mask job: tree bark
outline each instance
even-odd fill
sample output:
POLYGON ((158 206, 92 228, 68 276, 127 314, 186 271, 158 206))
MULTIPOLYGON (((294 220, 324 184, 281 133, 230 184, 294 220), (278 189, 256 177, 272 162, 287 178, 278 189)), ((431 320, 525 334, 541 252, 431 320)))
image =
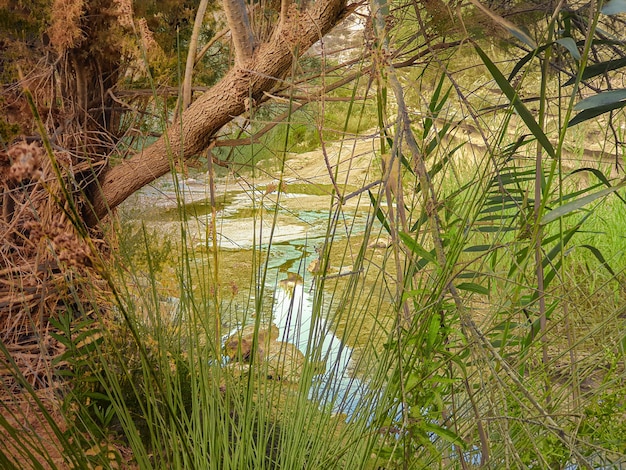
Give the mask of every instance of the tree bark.
POLYGON ((245 3, 243 0, 224 0, 223 5, 229 27, 230 27, 232 40, 235 52, 235 66, 241 66, 251 59, 254 51, 255 41, 252 31, 245 3))
POLYGON ((154 143, 131 158, 108 170, 100 177, 98 187, 93 189, 90 196, 93 210, 84 216, 87 224, 92 226, 133 193, 171 170, 172 159, 186 158, 196 154, 207 148, 216 132, 235 117, 244 113, 251 104, 263 97, 263 92, 271 90, 290 69, 296 53, 302 54, 319 39, 343 19, 351 10, 346 4, 346 0, 315 1, 306 11, 291 17, 284 23, 278 25, 269 41, 259 46, 247 63, 232 68, 222 80, 195 101, 181 116, 182 123, 176 122, 154 143))
POLYGON ((208 5, 208 0, 201 0, 196 16, 192 33, 190 40, 186 63, 182 92, 183 96, 182 103, 182 111, 188 108, 191 102, 192 94, 192 83, 193 71, 196 60, 196 52, 198 40, 208 5))

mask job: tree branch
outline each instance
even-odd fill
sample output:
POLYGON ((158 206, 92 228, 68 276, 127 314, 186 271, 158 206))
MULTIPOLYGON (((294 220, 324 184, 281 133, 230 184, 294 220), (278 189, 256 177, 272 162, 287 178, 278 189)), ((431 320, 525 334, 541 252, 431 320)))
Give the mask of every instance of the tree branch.
POLYGON ((197 65, 204 56, 213 45, 227 33, 231 30, 227 27, 218 32, 201 50, 195 57, 194 66, 197 65))
POLYGON ((201 0, 196 16, 190 40, 186 63, 182 92, 183 96, 182 105, 182 111, 188 108, 191 102, 192 92, 192 79, 198 41, 199 36, 206 12, 208 4, 208 0, 201 0))
POLYGON ((244 0, 223 0, 223 6, 227 21, 231 31, 231 35, 235 51, 235 66, 242 67, 252 58, 255 47, 253 34, 244 0))
POLYGON ((284 24, 286 22, 288 15, 289 7, 292 2, 291 0, 281 0, 280 21, 281 24, 284 24))
POLYGON ((181 121, 173 125, 153 144, 104 173, 99 180, 99 186, 91 189, 92 210, 84 216, 89 225, 94 225, 135 191, 170 171, 174 158, 187 158, 207 148, 216 133, 235 117, 244 113, 250 101, 262 101, 265 92, 272 90, 283 76, 289 71, 295 57, 294 53, 303 54, 319 39, 320 34, 326 34, 352 10, 346 4, 346 0, 321 0, 313 2, 304 14, 290 16, 286 24, 276 28, 269 40, 258 47, 250 58, 245 67, 234 67, 214 86, 195 101, 181 116, 181 121))

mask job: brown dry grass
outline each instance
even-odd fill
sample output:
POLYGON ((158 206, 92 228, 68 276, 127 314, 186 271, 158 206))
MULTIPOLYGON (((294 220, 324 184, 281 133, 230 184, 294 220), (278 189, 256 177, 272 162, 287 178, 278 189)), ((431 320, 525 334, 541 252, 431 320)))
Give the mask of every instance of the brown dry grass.
MULTIPOLYGON (((80 214, 82 193, 81 188, 93 174, 89 165, 62 151, 49 156, 39 144, 20 142, 0 154, 0 185, 2 189, 0 220, 0 341, 5 354, 0 353, 0 395, 3 424, 0 428, 0 453, 18 468, 35 468, 37 462, 44 468, 69 468, 67 456, 62 455, 64 446, 59 437, 73 426, 67 413, 61 410, 64 392, 70 384, 58 375, 58 369, 64 365, 56 361, 67 348, 50 334, 57 331, 50 320, 71 312, 77 320, 92 316, 108 303, 106 285, 97 272, 100 256, 106 252, 104 241, 85 229, 80 220, 72 220, 72 214, 80 214)), ((122 446, 111 448, 109 444, 94 443, 85 455, 111 455, 112 467, 131 460, 130 452, 122 446)))
MULTIPOLYGON (((70 220, 72 201, 67 201, 67 188, 77 188, 76 177, 86 169, 68 155, 60 153, 51 157, 37 144, 18 143, 5 152, 0 153, 0 185, 2 192, 0 227, 0 237, 3 241, 0 256, 0 338, 34 388, 50 386, 47 357, 56 357, 63 349, 49 336, 50 318, 85 300, 87 306, 90 300, 97 298, 97 290, 103 286, 97 280, 94 269, 94 247, 102 247, 104 242, 85 237, 79 233, 75 221, 70 220), (64 183, 59 182, 52 167, 54 158, 64 175, 64 183)), ((85 310, 79 304, 77 310, 85 310)))

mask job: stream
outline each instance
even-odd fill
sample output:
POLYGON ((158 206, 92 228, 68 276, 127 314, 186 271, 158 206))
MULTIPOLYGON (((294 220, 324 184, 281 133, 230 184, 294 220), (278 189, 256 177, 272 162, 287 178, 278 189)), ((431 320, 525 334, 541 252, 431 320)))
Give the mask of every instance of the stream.
MULTIPOLYGON (((348 420, 354 415, 358 402, 367 390, 366 382, 354 376, 352 364, 353 348, 345 344, 335 333, 326 317, 332 314, 333 307, 323 305, 323 315, 314 315, 313 292, 316 277, 305 269, 319 257, 316 250, 324 243, 328 224, 330 187, 295 184, 284 193, 268 192, 265 184, 232 189, 225 185, 218 185, 217 239, 224 259, 236 254, 251 253, 253 246, 265 252, 266 272, 265 292, 274 297, 270 311, 265 313, 279 329, 279 341, 292 344, 308 357, 314 354, 325 366, 313 379, 308 397, 324 408, 345 416, 348 420), (289 278, 299 278, 287 286, 289 278)), ((144 188, 131 203, 133 208, 142 207, 141 213, 133 216, 172 238, 179 234, 181 221, 195 246, 212 246, 212 239, 207 228, 212 221, 207 185, 196 179, 189 179, 179 182, 177 187, 164 179, 156 186, 144 188)), ((347 206, 343 208, 340 224, 335 240, 364 233, 368 218, 368 207, 347 206)), ((244 315, 244 319, 225 319, 228 336, 250 323, 250 315, 244 315)), ((339 274, 352 268, 336 265, 331 268, 331 273, 339 274)), ((232 279, 221 279, 226 283, 232 279)))

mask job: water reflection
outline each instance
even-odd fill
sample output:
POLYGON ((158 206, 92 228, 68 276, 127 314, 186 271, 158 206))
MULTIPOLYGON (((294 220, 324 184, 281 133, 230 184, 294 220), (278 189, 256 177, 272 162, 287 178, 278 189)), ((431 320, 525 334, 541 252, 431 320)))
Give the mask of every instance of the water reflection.
POLYGON ((353 349, 344 344, 331 330, 326 320, 314 311, 312 297, 307 286, 299 275, 289 272, 287 279, 280 281, 275 293, 275 301, 272 313, 272 321, 279 329, 278 340, 293 344, 309 358, 321 361, 324 365, 323 372, 316 375, 309 393, 309 398, 316 401, 324 408, 329 408, 335 413, 345 414, 348 419, 353 418, 359 401, 366 389, 365 383, 350 375, 350 363, 353 349))

